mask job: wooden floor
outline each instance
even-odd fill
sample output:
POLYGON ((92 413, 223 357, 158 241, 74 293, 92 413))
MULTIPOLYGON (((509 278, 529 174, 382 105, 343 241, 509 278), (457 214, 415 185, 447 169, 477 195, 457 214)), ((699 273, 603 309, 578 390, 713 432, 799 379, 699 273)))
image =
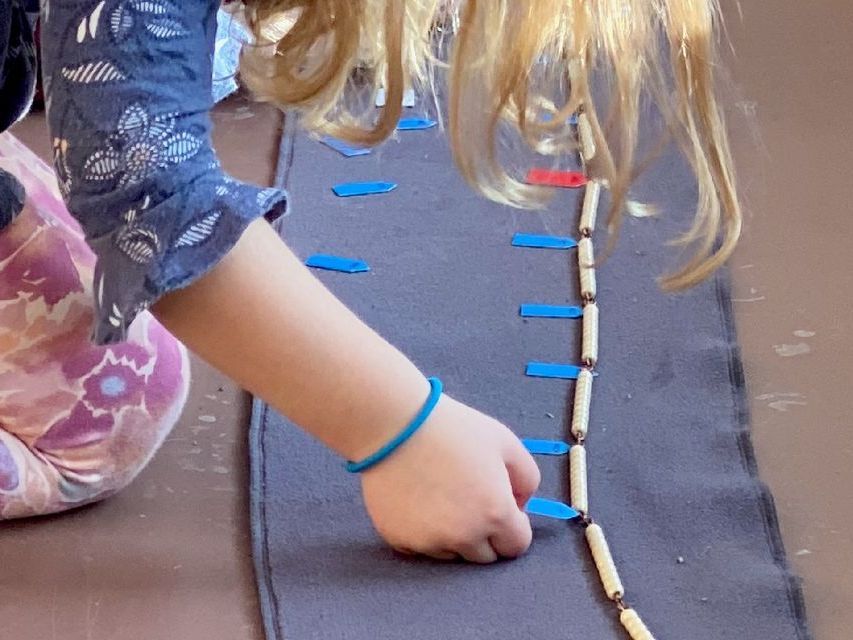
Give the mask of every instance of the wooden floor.
POLYGON ((850 245, 853 240, 853 189, 849 175, 853 159, 853 111, 850 106, 853 95, 853 3, 843 0, 804 3, 791 0, 748 0, 743 3, 743 22, 738 19, 733 0, 723 3, 729 11, 728 25, 737 55, 733 65, 735 86, 738 90, 736 150, 749 217, 743 246, 734 265, 737 319, 752 401, 753 432, 762 475, 773 491, 781 518, 783 536, 794 566, 803 577, 810 617, 817 640, 847 640, 853 627, 853 505, 853 394, 850 389, 853 369, 853 262, 850 245), (744 125, 744 115, 751 117, 758 130, 750 131, 744 125))

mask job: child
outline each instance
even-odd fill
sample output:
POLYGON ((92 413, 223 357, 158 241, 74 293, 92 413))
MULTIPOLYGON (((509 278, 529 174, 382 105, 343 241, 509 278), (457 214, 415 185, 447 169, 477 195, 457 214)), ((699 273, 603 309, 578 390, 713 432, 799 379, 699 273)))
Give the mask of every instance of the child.
MULTIPOLYGON (((169 387, 162 406, 174 409, 184 391, 180 350, 162 334, 146 308, 191 349, 310 432, 361 470, 365 503, 379 533, 399 551, 485 563, 525 552, 532 534, 522 508, 539 484, 538 468, 509 428, 445 395, 404 356, 356 318, 307 271, 266 222, 284 213, 286 194, 238 183, 222 172, 209 145, 210 57, 217 2, 210 0, 54 0, 43 7, 42 38, 46 99, 60 190, 97 259, 92 290, 96 340, 107 362, 132 360, 118 355, 127 343, 147 346, 149 365, 133 398, 169 387), (155 363, 164 352, 168 363, 159 371, 155 363)), ((571 0, 469 0, 461 6, 450 65, 450 132, 456 160, 464 176, 487 196, 517 206, 534 206, 543 194, 511 179, 496 160, 499 123, 509 119, 535 149, 568 150, 575 144, 563 122, 580 107, 586 111, 600 153, 587 172, 609 185, 615 199, 610 225, 615 229, 632 174, 640 95, 647 83, 674 108, 667 115, 699 177, 701 200, 696 225, 687 238, 698 243, 697 258, 668 282, 683 287, 708 274, 730 254, 740 226, 725 132, 712 92, 714 2, 689 0, 613 0, 593 4, 571 0), (587 85, 591 65, 598 59, 614 70, 613 136, 605 140, 587 85), (655 35, 660 26, 670 36, 677 99, 666 96, 655 35), (573 81, 567 101, 558 94, 571 68, 573 81)), ((399 118, 405 77, 428 79, 441 0, 246 0, 246 11, 259 41, 244 57, 244 75, 260 97, 301 111, 307 127, 372 145, 391 134, 399 118), (375 120, 348 112, 340 99, 354 68, 382 68, 388 103, 375 120), (294 25, 277 43, 263 40, 264 25, 287 12, 294 25)), ((54 360, 61 383, 80 389, 79 378, 100 379, 69 399, 63 418, 70 420, 78 402, 73 441, 60 440, 42 414, 17 423, 0 413, 7 448, 0 448, 0 514, 9 517, 69 508, 101 497, 130 479, 160 442, 174 413, 151 414, 149 425, 101 424, 103 395, 127 397, 129 386, 103 380, 104 368, 62 367, 83 339, 78 335, 46 343, 39 362, 54 360), (31 500, 33 468, 46 467, 49 501, 31 500), (86 454, 90 444, 111 441, 97 457, 86 454), (75 471, 78 459, 85 458, 85 474, 75 471), (126 447, 142 453, 146 454, 123 458, 126 447)), ((60 304, 28 271, 11 271, 0 261, 0 277, 9 291, 0 304, 25 299, 28 317, 52 318, 60 304)), ((29 207, 0 234, 12 251, 29 236, 15 231, 38 211, 75 243, 56 206, 39 205, 30 193, 29 207)), ((24 387, 39 388, 22 357, 10 358, 4 348, 0 373, 24 387)), ((85 255, 76 263, 52 266, 88 281, 85 255)), ((14 342, 19 328, 4 326, 4 340, 14 342)), ((32 393, 10 394, 21 408, 32 393)))

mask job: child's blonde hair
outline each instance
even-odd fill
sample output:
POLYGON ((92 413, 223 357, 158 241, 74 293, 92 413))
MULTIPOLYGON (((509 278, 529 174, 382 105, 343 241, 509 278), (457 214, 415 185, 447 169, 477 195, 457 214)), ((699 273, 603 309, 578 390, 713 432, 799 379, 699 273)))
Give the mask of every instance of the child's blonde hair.
POLYGON ((449 133, 455 161, 468 182, 487 197, 513 206, 530 207, 542 204, 544 192, 512 177, 499 156, 505 121, 537 152, 556 154, 578 148, 574 132, 564 124, 571 114, 582 111, 589 123, 597 152, 586 168, 592 177, 607 183, 613 195, 608 228, 616 232, 636 170, 639 121, 643 94, 652 96, 698 179, 698 201, 694 223, 681 241, 696 248, 692 259, 663 282, 670 289, 686 288, 708 276, 730 256, 741 231, 741 217, 727 133, 715 93, 714 71, 719 10, 714 0, 245 0, 248 19, 258 37, 258 46, 245 49, 243 75, 258 97, 301 112, 305 126, 361 144, 375 144, 392 133, 400 116, 404 88, 411 82, 434 91, 435 70, 446 67, 449 78, 449 133), (386 88, 386 106, 374 116, 341 99, 355 70, 366 70, 361 79, 386 88), (605 118, 591 87, 591 75, 600 69, 610 91, 605 118), (442 53, 446 47, 451 51, 446 65, 442 53))

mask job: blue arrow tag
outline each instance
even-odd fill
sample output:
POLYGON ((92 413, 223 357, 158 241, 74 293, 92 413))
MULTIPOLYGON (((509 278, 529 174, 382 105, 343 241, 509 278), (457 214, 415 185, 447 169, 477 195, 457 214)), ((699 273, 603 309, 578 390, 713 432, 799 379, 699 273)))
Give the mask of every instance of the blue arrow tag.
POLYGON ((513 237, 511 246, 533 248, 556 249, 569 249, 577 247, 577 241, 572 238, 543 235, 516 233, 513 237))
MULTIPOLYGON (((570 125, 578 125, 578 114, 573 114, 568 118, 567 123, 570 125)), ((544 113, 541 117, 541 122, 551 122, 553 119, 553 115, 549 113, 544 113)))
POLYGON ((583 308, 576 306, 548 305, 539 304, 523 304, 520 308, 520 314, 522 317, 541 318, 558 318, 562 319, 566 318, 573 319, 581 318, 583 315, 583 308))
POLYGON ((580 513, 569 506, 561 502, 553 500, 541 498, 531 498, 525 507, 525 511, 529 514, 567 521, 579 517, 580 513))
POLYGON ((529 439, 522 439, 522 443, 532 455, 562 456, 567 454, 570 450, 570 446, 567 442, 549 440, 529 439))
POLYGON ((556 364, 532 362, 527 364, 526 375, 532 377, 573 380, 577 379, 582 369, 581 367, 567 364, 556 364))
POLYGON ((398 123, 397 130, 402 131, 425 130, 437 126, 437 122, 433 120, 425 118, 418 118, 412 117, 410 118, 402 118, 398 123))
POLYGON ((343 141, 327 136, 320 139, 320 142, 346 157, 354 157, 368 155, 371 153, 371 149, 364 147, 355 147, 343 141))
POLYGON ((316 254, 307 259, 305 264, 309 267, 333 271, 348 273, 359 273, 371 271, 369 267, 365 262, 361 260, 321 254, 316 254))
POLYGON ((353 183, 342 183, 333 187, 333 192, 340 197, 349 197, 371 195, 389 193, 397 188, 397 184, 390 182, 355 182, 353 183))

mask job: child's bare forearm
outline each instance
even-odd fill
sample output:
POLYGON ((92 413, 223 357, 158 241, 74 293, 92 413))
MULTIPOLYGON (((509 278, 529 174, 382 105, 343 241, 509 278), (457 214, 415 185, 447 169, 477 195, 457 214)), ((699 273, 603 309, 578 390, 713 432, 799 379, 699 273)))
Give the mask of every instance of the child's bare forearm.
POLYGON ((265 400, 343 456, 357 460, 373 452, 409 422, 428 394, 428 382, 410 361, 357 318, 310 273, 264 221, 254 222, 228 256, 211 272, 189 288, 170 294, 155 307, 155 315, 195 353, 265 400))

